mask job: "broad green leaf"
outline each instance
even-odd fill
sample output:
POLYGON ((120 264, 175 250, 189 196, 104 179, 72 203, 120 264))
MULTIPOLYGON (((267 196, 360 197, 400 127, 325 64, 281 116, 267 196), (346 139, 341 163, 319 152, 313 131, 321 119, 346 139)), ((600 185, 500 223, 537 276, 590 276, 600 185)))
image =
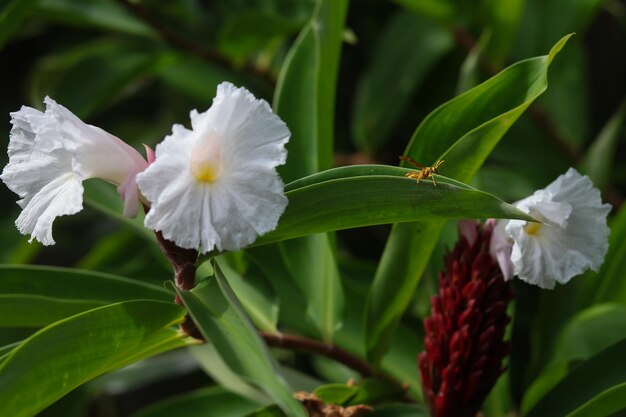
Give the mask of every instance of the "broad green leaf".
POLYGON ((147 299, 169 301, 174 296, 163 288, 124 278, 96 272, 54 267, 0 265, 0 327, 40 327, 80 312, 111 303, 136 299, 147 299))
POLYGON ((568 416, 572 415, 587 416, 608 415, 603 413, 599 414, 594 413, 601 410, 610 413, 622 409, 626 404, 625 388, 626 384, 626 363, 623 359, 626 351, 626 338, 601 351, 576 367, 572 372, 541 399, 525 416, 529 417, 568 416), (575 411, 582 407, 583 410, 575 411))
MULTIPOLYGON (((522 61, 509 67, 485 82, 444 104, 427 116, 417 129, 404 154, 425 165, 433 164, 438 160, 446 160, 440 169, 443 174, 461 181, 469 181, 478 170, 493 149, 510 127, 534 100, 547 89, 547 72, 551 62, 567 41, 568 36, 562 39, 553 47, 548 55, 522 61)), ((378 364, 387 349, 390 337, 413 296, 443 226, 441 221, 394 225, 369 294, 366 312, 366 355, 374 365, 378 364)))
POLYGON ((409 12, 403 11, 395 14, 382 32, 357 87, 352 122, 352 130, 356 145, 361 149, 374 153, 389 139, 395 125, 404 115, 406 109, 416 89, 440 59, 451 50, 454 44, 451 34, 445 29, 423 17, 409 12))
POLYGON ((250 271, 246 271, 245 277, 229 265, 223 257, 219 257, 218 259, 225 277, 248 315, 256 326, 261 330, 273 333, 277 332, 278 310, 278 301, 272 289, 263 276, 259 273, 251 275, 250 271))
POLYGON ((258 408, 257 405, 235 394, 229 392, 220 387, 211 387, 198 390, 161 401, 144 408, 132 415, 132 417, 169 417, 173 416, 196 417, 240 417, 258 408))
POLYGON ((609 182, 615 154, 620 132, 626 116, 626 102, 623 102, 605 125, 587 151, 582 161, 579 166, 581 172, 589 176, 596 187, 603 190, 609 182))
POLYGON ((626 409, 626 382, 608 389, 595 397, 568 415, 568 417, 588 417, 607 416, 618 417, 623 414, 626 409), (620 411, 621 413, 612 414, 620 411))
POLYGON ((0 361, 10 354, 11 351, 13 350, 22 343, 21 340, 20 342, 16 342, 0 347, 0 361))
POLYGON ((32 416, 76 387, 104 373, 120 368, 138 360, 181 346, 186 343, 178 332, 170 327, 183 320, 184 310, 175 304, 156 301, 131 301, 111 305, 91 310, 55 323, 39 331, 27 339, 0 364, 0 415, 19 417, 32 416))
MULTIPOLYGON (((333 250, 332 236, 325 234, 312 234, 324 231, 330 231, 334 229, 326 229, 293 235, 293 237, 307 236, 302 238, 279 243, 279 251, 290 277, 305 297, 306 303, 306 314, 305 318, 316 330, 315 337, 320 337, 325 341, 330 342, 335 331, 340 328, 343 320, 344 298, 342 285, 333 250)), ((280 241, 285 239, 275 239, 280 241)))
POLYGON ((344 23, 348 4, 348 0, 319 0, 313 16, 301 32, 291 49, 280 72, 273 103, 274 110, 288 125, 292 135, 287 147, 289 154, 287 162, 279 171, 284 181, 288 182, 332 167, 335 91, 344 23))
POLYGON ((190 350, 195 359, 203 370, 220 386, 227 390, 251 401, 259 405, 264 405, 272 402, 266 393, 259 388, 252 384, 243 376, 236 373, 225 361, 216 347, 210 343, 205 343, 199 346, 192 346, 190 350))
POLYGON ((0 49, 4 46, 13 34, 18 31, 23 22, 36 10, 37 4, 41 0, 12 0, 5 4, 0 13, 0 49))
POLYGON ((136 19, 131 15, 122 7, 114 1, 108 0, 90 0, 88 3, 80 0, 40 0, 38 10, 40 15, 46 19, 80 27, 93 27, 106 30, 116 31, 128 34, 149 37, 155 37, 155 34, 151 28, 141 21, 136 19))
MULTIPOLYGON (((348 0, 319 0, 313 15, 301 32, 289 52, 281 69, 274 97, 274 110, 288 125, 292 135, 287 147, 290 156, 285 165, 278 169, 284 181, 291 181, 330 168, 332 164, 335 96, 341 46, 348 4, 348 0)), ((307 319, 316 326, 323 339, 330 340, 333 333, 341 324, 343 305, 343 296, 340 278, 335 261, 332 236, 320 235, 292 241, 287 245, 280 244, 279 250, 291 278, 307 296, 307 319)))
POLYGON ((331 170, 325 173, 318 174, 322 179, 329 174, 337 174, 338 179, 322 181, 286 192, 289 203, 275 230, 259 238, 255 245, 303 236, 315 233, 388 223, 445 219, 478 218, 510 218, 531 219, 528 215, 495 197, 448 178, 437 176, 437 186, 433 185, 430 179, 419 183, 402 175, 409 171, 403 168, 370 166, 351 166, 331 170), (397 175, 385 174, 393 172, 397 175), (378 172, 386 173, 379 176, 378 172))
POLYGON ((278 403, 285 412, 296 417, 306 415, 303 409, 293 397, 277 373, 276 367, 265 345, 248 319, 244 314, 234 294, 230 288, 220 268, 214 264, 215 276, 200 283, 197 287, 190 291, 177 290, 178 294, 203 336, 221 357, 227 366, 255 389, 261 391, 278 403))
POLYGON ((533 383, 525 393, 522 407, 522 411, 528 411, 551 389, 566 376, 571 366, 585 360, 622 339, 626 333, 626 307, 612 304, 601 304, 583 311, 572 318, 564 329, 554 346, 552 359, 541 374, 533 383))

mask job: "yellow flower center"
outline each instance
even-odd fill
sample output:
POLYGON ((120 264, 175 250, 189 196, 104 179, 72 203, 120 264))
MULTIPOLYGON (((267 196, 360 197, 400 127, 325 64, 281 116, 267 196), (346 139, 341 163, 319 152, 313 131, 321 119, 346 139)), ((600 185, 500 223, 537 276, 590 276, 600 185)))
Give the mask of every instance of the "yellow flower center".
POLYGON ((530 235, 536 235, 540 230, 542 226, 542 224, 538 222, 527 222, 526 226, 524 228, 525 232, 530 235))
POLYGON ((219 178, 221 166, 221 153, 219 137, 214 133, 210 133, 199 141, 193 148, 190 163, 190 169, 192 173, 197 180, 202 182, 211 183, 219 178))

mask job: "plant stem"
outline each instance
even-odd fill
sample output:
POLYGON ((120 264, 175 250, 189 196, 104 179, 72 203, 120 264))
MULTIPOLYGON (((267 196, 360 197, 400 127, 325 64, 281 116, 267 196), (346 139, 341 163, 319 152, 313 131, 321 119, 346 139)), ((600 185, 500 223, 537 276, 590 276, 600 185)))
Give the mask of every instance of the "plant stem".
MULTIPOLYGON (((182 290, 191 290, 195 285, 196 261, 198 254, 197 250, 179 248, 175 243, 164 238, 161 232, 157 231, 155 234, 159 247, 173 268, 177 287, 182 290)), ((183 331, 190 336, 200 340, 204 339, 189 314, 186 314, 184 319, 180 326, 183 331)), ((182 301, 177 295, 175 299, 177 304, 182 305, 182 301)))
POLYGON ((258 332, 268 346, 282 348, 292 350, 304 351, 321 355, 327 357, 343 364, 363 376, 374 376, 375 373, 368 363, 348 352, 334 345, 301 336, 282 333, 276 333, 258 332))

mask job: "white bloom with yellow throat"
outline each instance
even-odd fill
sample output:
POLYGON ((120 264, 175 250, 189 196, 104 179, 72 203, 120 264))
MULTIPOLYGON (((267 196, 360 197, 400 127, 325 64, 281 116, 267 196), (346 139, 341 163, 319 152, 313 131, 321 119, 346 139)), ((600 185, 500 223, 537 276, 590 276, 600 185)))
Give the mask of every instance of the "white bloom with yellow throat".
POLYGON ((554 288, 556 281, 564 285, 573 277, 590 269, 598 271, 604 260, 608 247, 609 229, 607 225, 607 216, 611 209, 610 204, 602 204, 600 192, 593 185, 589 178, 580 174, 571 167, 566 173, 560 176, 547 187, 516 203, 516 207, 536 218, 539 223, 516 220, 501 222, 494 232, 491 245, 491 251, 498 260, 506 279, 510 279, 514 275, 527 282, 548 289, 554 288))
POLYGON ((172 133, 156 146, 156 161, 136 177, 140 190, 152 205, 145 219, 146 227, 162 232, 163 236, 183 248, 200 249, 203 253, 214 250, 236 250, 252 243, 257 237, 274 229, 287 204, 283 183, 275 169, 286 162, 286 145, 291 135, 284 122, 273 113, 267 102, 257 99, 245 88, 237 88, 228 82, 218 86, 212 106, 205 113, 191 112, 191 130, 175 124, 172 133))
POLYGON ((4 183, 22 199, 17 202, 23 208, 16 222, 17 229, 46 245, 55 244, 52 235, 52 224, 56 217, 73 214, 82 210, 83 181, 92 178, 100 178, 117 185, 124 202, 124 215, 131 217, 137 213, 139 196, 135 181, 136 174, 146 168, 147 163, 136 150, 116 137, 97 127, 86 124, 67 109, 46 96, 46 112, 24 106, 18 111, 11 114, 13 127, 11 131, 8 151, 9 161, 0 176, 4 183))

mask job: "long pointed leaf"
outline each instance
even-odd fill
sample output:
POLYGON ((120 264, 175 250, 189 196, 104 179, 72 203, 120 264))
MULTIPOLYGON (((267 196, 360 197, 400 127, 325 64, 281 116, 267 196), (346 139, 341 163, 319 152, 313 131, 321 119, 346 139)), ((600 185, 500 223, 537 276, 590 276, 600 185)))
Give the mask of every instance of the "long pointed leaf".
MULTIPOLYGON (((431 164, 440 159, 446 160, 440 170, 443 174, 461 181, 468 181, 476 172, 505 133, 530 104, 547 89, 547 72, 551 62, 567 41, 568 36, 560 40, 552 49, 548 55, 519 62, 511 66, 492 78, 434 110, 419 126, 407 148, 406 155, 423 164, 431 164)), ((370 291, 366 313, 366 349, 369 359, 377 365, 387 349, 390 337, 413 296, 443 225, 441 221, 417 224, 399 224, 394 226, 370 291)))
POLYGON ((175 304, 156 301, 132 301, 97 308, 55 323, 37 332, 12 351, 0 365, 0 415, 18 417, 32 416, 76 387, 100 375, 127 365, 133 362, 185 344, 179 332, 169 327, 181 321, 185 311, 175 304))
POLYGON ((255 389, 263 392, 279 404, 284 411, 295 417, 306 417, 305 411, 293 397, 277 374, 276 367, 265 345, 239 305, 220 268, 215 264, 215 276, 199 285, 190 291, 177 290, 180 297, 204 338, 208 341, 230 369, 255 389))
MULTIPOLYGON (((512 218, 531 219, 528 215, 493 196, 448 178, 437 176, 437 186, 433 185, 429 180, 418 183, 401 175, 408 171, 402 168, 382 167, 382 172, 395 172, 399 175, 363 175, 351 176, 351 173, 361 173, 364 169, 376 173, 379 167, 371 166, 365 168, 357 166, 332 170, 342 173, 346 177, 324 181, 299 188, 288 192, 289 204, 279 223, 277 229, 258 239, 255 245, 302 236, 315 233, 388 223, 445 219, 476 218, 512 218)), ((322 172, 322 177, 328 174, 322 172)))
MULTIPOLYGON (((344 24, 348 5, 348 0, 319 0, 313 16, 304 28, 287 56, 279 77, 274 99, 274 110, 288 125, 293 135, 287 146, 289 157, 286 164, 278 170, 285 181, 291 181, 330 168, 332 162, 335 91, 344 24)), ((343 293, 334 254, 331 236, 312 236, 292 242, 287 246, 281 246, 277 251, 283 254, 283 260, 291 278, 307 296, 307 317, 318 329, 324 339, 329 340, 336 328, 340 325, 343 306, 343 293)))

